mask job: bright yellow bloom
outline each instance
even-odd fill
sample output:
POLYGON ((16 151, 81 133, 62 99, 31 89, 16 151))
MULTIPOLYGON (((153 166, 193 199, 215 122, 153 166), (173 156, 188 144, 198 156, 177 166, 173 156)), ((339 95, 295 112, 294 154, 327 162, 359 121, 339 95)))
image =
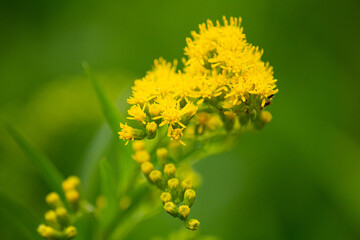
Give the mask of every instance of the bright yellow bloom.
POLYGON ((127 119, 132 119, 140 122, 144 124, 146 124, 145 119, 146 119, 146 115, 144 111, 146 105, 142 106, 144 107, 142 108, 137 104, 138 105, 134 105, 128 110, 128 114, 133 117, 127 117, 127 119))

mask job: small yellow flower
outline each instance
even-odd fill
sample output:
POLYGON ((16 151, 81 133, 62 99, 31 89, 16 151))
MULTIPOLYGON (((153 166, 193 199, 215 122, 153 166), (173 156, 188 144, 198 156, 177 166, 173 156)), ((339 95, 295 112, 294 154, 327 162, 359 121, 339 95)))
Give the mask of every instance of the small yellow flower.
POLYGON ((79 178, 80 177, 75 176, 71 176, 66 179, 66 180, 62 182, 62 187, 64 191, 72 190, 77 188, 79 187, 81 182, 79 178))
POLYGON ((174 140, 179 142, 179 143, 185 146, 186 145, 181 139, 181 138, 183 135, 183 129, 177 128, 178 129, 174 129, 170 132, 171 140, 174 140))
POLYGON ((69 203, 74 203, 78 202, 79 198, 80 200, 80 195, 78 191, 74 190, 70 190, 66 192, 65 193, 66 199, 67 199, 69 203))
POLYGON ((272 116, 270 112, 263 110, 260 115, 260 119, 265 123, 267 124, 268 123, 272 120, 272 116))
POLYGON ((186 191, 187 189, 191 189, 193 186, 192 180, 190 179, 186 179, 182 181, 181 186, 183 191, 186 191))
POLYGON ((150 172, 149 177, 152 182, 159 185, 160 183, 161 185, 162 177, 162 173, 158 170, 154 170, 150 172))
POLYGON ((146 121, 146 113, 144 111, 146 105, 144 104, 143 108, 142 108, 137 104, 138 105, 134 105, 128 110, 128 114, 133 117, 127 117, 127 119, 131 119, 135 120, 144 124, 146 124, 145 119, 146 121))
POLYGON ((176 217, 178 213, 176 205, 172 202, 166 202, 164 206, 165 211, 174 217, 176 217))
POLYGON ((177 190, 179 186, 179 180, 176 178, 171 178, 173 179, 169 179, 167 183, 168 183, 168 186, 170 190, 177 190))
POLYGON ((75 227, 74 226, 70 226, 66 228, 64 232, 67 238, 69 239, 75 237, 77 235, 77 231, 75 227))

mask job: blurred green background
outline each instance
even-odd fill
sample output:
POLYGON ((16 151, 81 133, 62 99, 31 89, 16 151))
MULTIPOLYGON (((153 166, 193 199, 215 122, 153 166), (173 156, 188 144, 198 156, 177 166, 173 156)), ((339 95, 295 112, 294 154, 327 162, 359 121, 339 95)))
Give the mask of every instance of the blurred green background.
MULTIPOLYGON (((280 91, 269 108, 273 115, 273 120, 261 133, 244 135, 233 151, 201 161, 195 167, 203 176, 203 186, 199 189, 197 201, 191 213, 201 220, 201 233, 216 236, 220 239, 360 239, 360 84, 358 72, 360 68, 359 1, 311 1, 307 0, 235 1, 20 1, 1 0, 0 8, 0 116, 11 122, 48 155, 65 176, 82 173, 80 167, 88 144, 104 121, 93 90, 81 67, 81 62, 87 60, 100 77, 101 83, 114 102, 125 86, 143 75, 151 67, 153 59, 161 56, 169 60, 182 58, 186 37, 208 18, 215 20, 224 16, 241 16, 248 41, 265 49, 263 59, 273 64, 280 91)), ((0 189, 29 206, 40 216, 45 210, 44 195, 50 191, 36 170, 4 129, 0 128, 0 189)), ((180 228, 181 223, 161 212, 157 217, 143 221, 127 239, 149 239, 154 236, 163 236, 180 228)), ((0 216, 0 239, 24 239, 19 230, 10 225, 6 219, 0 216)))

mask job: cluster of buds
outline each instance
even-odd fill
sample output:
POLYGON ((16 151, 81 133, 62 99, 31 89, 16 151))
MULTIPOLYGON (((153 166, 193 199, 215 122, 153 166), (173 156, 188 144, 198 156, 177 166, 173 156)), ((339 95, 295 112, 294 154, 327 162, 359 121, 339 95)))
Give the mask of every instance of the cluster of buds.
MULTIPOLYGON (((73 238, 77 235, 77 231, 75 227, 71 225, 71 217, 65 205, 61 199, 58 193, 52 192, 47 195, 45 199, 47 203, 51 208, 51 210, 47 211, 44 217, 47 224, 40 224, 37 230, 42 237, 46 239, 69 239, 73 238)), ((66 199, 72 211, 76 213, 79 209, 80 191, 80 179, 75 176, 69 176, 62 184, 66 199)))
POLYGON ((196 193, 193 187, 192 180, 188 179, 181 181, 176 175, 176 168, 175 164, 169 162, 168 150, 165 148, 158 148, 156 152, 158 167, 160 168, 155 169, 154 165, 150 160, 150 154, 145 149, 145 141, 136 141, 132 143, 135 153, 132 158, 139 163, 141 167, 141 171, 149 182, 154 185, 162 191, 160 198, 165 211, 174 217, 176 217, 184 221, 186 227, 191 230, 197 230, 200 224, 198 220, 194 219, 189 219, 190 210, 196 198, 196 193))

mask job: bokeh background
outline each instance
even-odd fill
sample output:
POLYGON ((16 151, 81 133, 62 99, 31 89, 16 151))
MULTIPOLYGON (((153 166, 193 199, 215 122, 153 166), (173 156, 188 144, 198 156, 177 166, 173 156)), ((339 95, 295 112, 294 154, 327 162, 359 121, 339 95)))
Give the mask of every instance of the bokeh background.
MULTIPOLYGON (((19 1, 1 0, 0 8, 0 116, 11 122, 48 155, 65 176, 80 173, 85 150, 96 132, 104 121, 93 90, 81 67, 81 62, 86 60, 100 77, 101 83, 114 102, 124 87, 143 75, 151 66, 154 58, 161 56, 169 60, 182 58, 186 37, 208 18, 215 20, 224 16, 241 16, 247 39, 265 50, 263 59, 273 64, 280 91, 269 108, 273 115, 273 121, 260 133, 243 135, 235 150, 200 161, 194 168, 202 174, 203 180, 192 214, 201 220, 201 234, 216 236, 220 239, 360 239, 360 85, 359 72, 360 66, 359 1, 260 0, 234 1, 224 0, 180 1, 19 1)), ((4 129, 0 128, 0 189, 24 203, 40 215, 45 211, 44 196, 50 190, 19 148, 4 129)), ((154 236, 164 236, 180 228, 182 224, 162 212, 157 217, 143 221, 127 239, 149 239, 154 236)), ((27 238, 0 215, 0 239, 22 239, 27 238)))

